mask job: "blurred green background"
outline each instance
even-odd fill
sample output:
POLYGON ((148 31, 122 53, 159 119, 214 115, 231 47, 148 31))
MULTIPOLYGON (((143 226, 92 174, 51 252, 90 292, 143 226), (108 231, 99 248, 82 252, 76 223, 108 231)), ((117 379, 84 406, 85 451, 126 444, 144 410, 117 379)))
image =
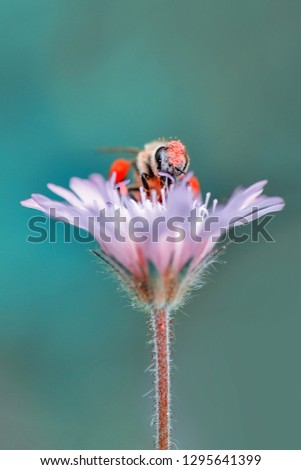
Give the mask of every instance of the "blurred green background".
POLYGON ((107 173, 111 158, 94 153, 97 145, 141 145, 160 136, 178 136, 188 145, 194 171, 201 180, 203 189, 220 198, 227 197, 238 184, 246 185, 266 177, 270 181, 266 193, 284 197, 288 206, 269 224, 276 243, 250 243, 230 247, 217 271, 212 271, 208 282, 177 315, 174 384, 175 441, 181 449, 300 449, 301 391, 300 360, 300 172, 300 80, 300 25, 301 5, 300 1, 125 0, 56 0, 0 1, 1 44, 1 214, 0 418, 0 448, 6 449, 152 449, 152 399, 143 396, 151 387, 151 376, 143 371, 151 363, 144 314, 130 308, 128 300, 117 292, 118 287, 87 250, 95 245, 64 244, 60 227, 57 244, 26 244, 28 218, 36 212, 22 208, 18 202, 34 192, 48 194, 47 181, 67 186, 71 175, 85 177, 96 171, 107 173))

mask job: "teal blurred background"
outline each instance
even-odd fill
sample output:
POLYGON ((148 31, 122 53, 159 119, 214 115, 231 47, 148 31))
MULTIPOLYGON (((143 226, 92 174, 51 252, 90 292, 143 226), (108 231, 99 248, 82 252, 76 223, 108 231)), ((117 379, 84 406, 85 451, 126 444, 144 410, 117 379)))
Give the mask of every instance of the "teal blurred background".
POLYGON ((300 122, 300 25, 301 5, 299 1, 126 0, 62 0, 26 1, 0 0, 1 107, 1 240, 0 393, 0 448, 6 449, 152 449, 152 399, 142 397, 151 387, 151 376, 143 371, 151 363, 144 314, 130 308, 128 299, 117 292, 118 286, 89 253, 93 245, 64 244, 60 227, 57 244, 26 244, 28 218, 36 212, 22 208, 18 202, 34 192, 50 194, 46 188, 48 181, 67 186, 71 175, 85 177, 96 171, 107 173, 111 158, 94 153, 99 145, 141 145, 160 136, 178 136, 188 145, 194 171, 201 180, 203 189, 220 198, 227 197, 238 184, 246 185, 266 177, 270 181, 266 193, 284 197, 288 206, 269 224, 276 243, 250 243, 230 247, 217 271, 212 271, 208 282, 177 315, 174 384, 175 439, 181 449, 300 449, 301 389, 300 360, 300 227, 300 122))

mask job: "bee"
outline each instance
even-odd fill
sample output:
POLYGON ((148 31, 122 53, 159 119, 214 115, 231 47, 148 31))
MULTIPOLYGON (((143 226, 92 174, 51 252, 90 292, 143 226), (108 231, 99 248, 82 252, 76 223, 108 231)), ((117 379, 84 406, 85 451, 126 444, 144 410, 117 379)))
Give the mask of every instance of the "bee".
MULTIPOLYGON (((125 148, 119 147, 98 149, 103 153, 128 153, 136 156, 131 160, 119 158, 114 161, 110 167, 109 176, 112 176, 115 172, 115 182, 123 193, 127 192, 136 200, 140 200, 140 187, 143 187, 148 197, 153 191, 157 192, 159 201, 161 197, 161 189, 170 185, 183 178, 189 168, 190 159, 185 146, 180 140, 176 140, 158 139, 146 144, 143 149, 135 148, 125 148), (126 187, 122 184, 127 178, 132 169, 134 173, 134 183, 126 187)), ((199 183, 196 177, 192 176, 188 182, 196 195, 200 192, 200 188, 199 183)))

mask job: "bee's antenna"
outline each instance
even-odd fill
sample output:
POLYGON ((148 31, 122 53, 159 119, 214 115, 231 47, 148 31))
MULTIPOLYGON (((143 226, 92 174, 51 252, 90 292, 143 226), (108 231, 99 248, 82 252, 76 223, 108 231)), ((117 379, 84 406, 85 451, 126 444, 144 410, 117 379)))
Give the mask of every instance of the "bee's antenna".
POLYGON ((174 168, 182 174, 186 174, 184 170, 183 172, 180 168, 176 167, 174 168))
POLYGON ((118 153, 122 154, 123 153, 137 154, 143 149, 132 147, 101 147, 96 149, 96 151, 100 153, 107 153, 111 154, 118 153))

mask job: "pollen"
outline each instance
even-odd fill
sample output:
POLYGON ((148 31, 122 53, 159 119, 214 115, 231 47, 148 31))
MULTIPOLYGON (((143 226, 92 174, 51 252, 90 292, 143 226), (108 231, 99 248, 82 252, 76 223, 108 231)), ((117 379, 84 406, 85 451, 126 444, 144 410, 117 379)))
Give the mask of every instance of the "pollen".
POLYGON ((182 142, 178 140, 179 141, 174 140, 176 141, 169 141, 168 146, 167 153, 170 158, 171 163, 175 166, 181 164, 186 154, 186 149, 182 142))
POLYGON ((193 176, 188 180, 189 184, 192 189, 195 196, 197 197, 200 193, 200 184, 198 179, 194 176, 193 176))
POLYGON ((128 160, 121 158, 120 159, 116 159, 112 164, 110 169, 109 176, 112 176, 113 172, 114 174, 115 172, 116 176, 115 182, 118 183, 122 182, 126 177, 129 171, 131 166, 131 162, 128 160))

